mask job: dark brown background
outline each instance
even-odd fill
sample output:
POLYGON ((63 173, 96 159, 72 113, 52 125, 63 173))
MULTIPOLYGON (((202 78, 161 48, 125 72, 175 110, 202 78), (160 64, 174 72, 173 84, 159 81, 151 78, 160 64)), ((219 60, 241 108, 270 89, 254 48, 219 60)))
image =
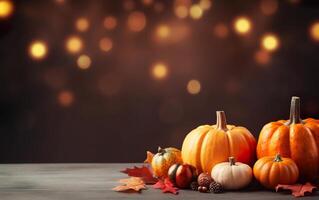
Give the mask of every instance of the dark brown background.
POLYGON ((52 0, 44 1, 29 0, 27 1, 15 1, 15 13, 10 19, 0 22, 0 162, 139 162, 143 160, 146 150, 156 151, 158 145, 181 147, 184 136, 191 130, 201 124, 214 124, 216 110, 225 110, 229 123, 247 127, 257 137, 262 126, 267 122, 288 117, 290 99, 292 95, 300 95, 302 102, 302 117, 310 116, 319 117, 319 94, 318 90, 319 44, 310 39, 308 32, 309 27, 315 20, 319 20, 319 1, 301 1, 295 5, 287 1, 280 1, 278 11, 272 16, 263 16, 259 9, 259 1, 236 0, 232 1, 215 0, 211 9, 198 21, 187 19, 183 20, 191 30, 191 34, 187 40, 174 44, 158 45, 151 39, 154 28, 161 22, 179 21, 172 12, 172 1, 161 1, 165 6, 164 12, 158 14, 145 7, 137 0, 135 9, 145 12, 148 23, 142 32, 135 34, 130 33, 125 25, 129 11, 123 11, 122 1, 67 1, 62 7, 52 0), (74 20, 83 15, 88 16, 92 22, 90 31, 81 35, 88 45, 86 50, 92 57, 93 62, 91 68, 84 72, 76 67, 75 58, 65 53, 63 47, 65 38, 74 32, 74 20), (241 38, 232 31, 226 39, 220 39, 212 36, 212 27, 220 21, 230 25, 235 17, 243 14, 249 16, 254 22, 253 30, 249 37, 241 38), (256 63, 253 56, 255 51, 259 49, 259 39, 262 34, 269 31, 277 33, 280 38, 281 45, 277 52, 273 53, 270 64, 261 66, 256 63), (32 61, 26 51, 31 40, 41 38, 48 41, 50 50, 47 58, 40 62, 32 61), (100 76, 115 73, 119 82, 119 90, 114 96, 104 96, 98 92, 96 82, 100 76), (154 81, 149 74, 149 67, 158 59, 166 61, 170 66, 169 76, 164 81, 154 81), (104 55, 94 49, 99 37, 105 35, 111 37, 115 43, 111 53, 104 55), (56 96, 63 88, 74 92, 74 103, 68 107, 62 107, 58 104, 56 96), (99 26, 104 17, 109 14, 118 17, 119 24, 116 30, 112 32, 103 31, 99 26), (195 78, 201 81, 202 89, 198 95, 190 95, 185 88, 188 81, 195 78), (43 77, 48 73, 64 80, 63 84, 58 88, 50 88, 45 82, 43 77))

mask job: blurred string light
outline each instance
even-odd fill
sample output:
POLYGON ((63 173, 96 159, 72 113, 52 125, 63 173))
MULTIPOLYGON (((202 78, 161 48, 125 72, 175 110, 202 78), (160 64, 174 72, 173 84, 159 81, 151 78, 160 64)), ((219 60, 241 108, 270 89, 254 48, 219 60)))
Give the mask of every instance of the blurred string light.
POLYGON ((261 12, 265 15, 270 16, 268 15, 273 15, 278 9, 278 1, 276 0, 261 0, 260 5, 261 12))
POLYGON ((219 23, 214 27, 213 31, 214 35, 219 38, 226 38, 228 36, 229 32, 228 27, 223 23, 219 23))
POLYGON ((204 11, 207 10, 209 10, 211 8, 212 4, 211 0, 200 0, 199 5, 204 11))
POLYGON ((77 64, 79 68, 84 70, 89 68, 91 66, 91 62, 92 62, 90 57, 88 55, 82 54, 84 55, 79 56, 77 60, 77 64))
POLYGON ((159 80, 162 79, 166 78, 168 74, 168 69, 166 65, 167 64, 161 63, 163 62, 160 62, 156 63, 152 66, 151 73, 154 78, 159 80))
POLYGON ((195 79, 191 80, 190 80, 187 85, 187 90, 190 94, 194 95, 198 94, 201 90, 201 85, 199 81, 197 80, 193 80, 195 79))
POLYGON ((319 21, 316 22, 314 22, 310 27, 310 31, 309 29, 310 35, 311 37, 314 41, 319 42, 319 21))
POLYGON ((247 34, 251 31, 252 27, 252 25, 251 21, 248 17, 240 16, 242 17, 237 17, 234 22, 234 28, 237 33, 243 35, 247 34))
POLYGON ((58 103, 63 107, 68 107, 72 105, 74 101, 74 97, 73 92, 72 92, 68 90, 63 90, 59 92, 57 96, 58 103))
POLYGON ((271 52, 276 50, 277 48, 278 50, 279 44, 279 39, 275 34, 269 33, 265 35, 264 35, 261 40, 261 44, 262 48, 266 50, 271 52))
POLYGON ((146 6, 151 6, 154 2, 154 0, 141 0, 142 4, 146 6))
POLYGON ((107 37, 105 37, 101 39, 99 43, 99 46, 101 50, 105 52, 109 52, 112 48, 113 47, 113 43, 111 39, 107 37))
POLYGON ((128 17, 127 24, 129 29, 134 32, 139 32, 143 30, 145 28, 146 24, 146 19, 145 14, 139 11, 135 11, 131 13, 130 13, 128 17))
POLYGON ((117 19, 113 16, 107 16, 104 20, 103 24, 106 29, 108 30, 112 30, 116 28, 117 24, 117 19))
POLYGON ((32 42, 29 47, 29 55, 30 55, 32 59, 36 60, 40 60, 46 57, 47 53, 48 49, 47 51, 47 46, 45 42, 38 40, 33 42, 32 42))
POLYGON ((191 6, 189 11, 191 18, 195 19, 196 20, 201 18, 203 14, 203 9, 199 6, 201 5, 195 4, 191 6))
POLYGON ((60 4, 64 4, 65 2, 65 0, 55 0, 56 3, 60 4))
POLYGON ((192 1, 190 0, 175 0, 174 3, 174 14, 175 14, 177 18, 183 19, 187 17, 188 17, 190 8, 191 4, 192 6, 192 1))
POLYGON ((83 17, 82 17, 78 19, 77 18, 75 25, 77 30, 81 32, 84 32, 88 30, 90 25, 89 20, 87 18, 83 17))
POLYGON ((163 24, 159 25, 156 29, 156 36, 160 39, 166 39, 170 36, 171 32, 171 28, 169 26, 165 24, 163 24))
POLYGON ((14 9, 14 5, 13 5, 12 1, 8 0, 0 0, 0 19, 2 19, 10 17, 12 14, 14 9))
POLYGON ((255 60, 258 64, 265 65, 269 63, 271 58, 271 57, 268 51, 263 50, 259 50, 257 51, 256 51, 254 56, 255 60))
POLYGON ((183 5, 179 5, 175 6, 174 12, 177 17, 183 19, 187 17, 189 13, 188 10, 187 6, 183 5))
POLYGON ((76 36, 69 36, 71 37, 67 38, 66 43, 66 49, 69 53, 74 54, 79 53, 83 48, 83 43, 80 37, 76 36))

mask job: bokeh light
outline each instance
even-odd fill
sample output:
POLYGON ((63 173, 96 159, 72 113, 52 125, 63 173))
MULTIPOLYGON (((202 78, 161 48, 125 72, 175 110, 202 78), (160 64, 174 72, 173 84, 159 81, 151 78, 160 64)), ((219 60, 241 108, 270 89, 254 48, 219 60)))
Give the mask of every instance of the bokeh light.
POLYGON ((74 101, 74 97, 73 92, 72 92, 68 90, 63 90, 59 92, 57 98, 59 104, 63 107, 68 107, 72 105, 74 101))
POLYGON ((82 17, 78 19, 77 19, 75 23, 75 26, 78 31, 83 32, 87 31, 89 28, 90 24, 88 19, 83 17, 82 17))
POLYGON ((171 33, 171 29, 168 25, 164 24, 159 25, 156 29, 156 33, 157 37, 161 39, 165 39, 169 37, 171 33))
POLYGON ((237 18, 236 18, 234 22, 234 28, 237 33, 242 34, 242 35, 247 34, 251 31, 252 25, 251 21, 248 17, 244 17, 242 16, 237 18))
POLYGON ((104 20, 103 24, 106 29, 108 30, 112 30, 116 28, 117 24, 117 19, 113 16, 107 16, 104 20))
POLYGON ((224 23, 220 23, 216 25, 213 30, 214 35, 218 37, 219 38, 226 38, 228 36, 229 32, 228 28, 224 23))
POLYGON ((84 55, 79 56, 77 60, 77 64, 79 68, 84 70, 89 68, 91 66, 91 62, 92 62, 90 57, 88 55, 82 54, 84 55))
POLYGON ((101 39, 99 43, 99 46, 102 51, 107 52, 111 50, 113 46, 113 43, 111 39, 107 37, 105 37, 101 39))
POLYGON ((12 1, 8 0, 0 0, 0 19, 5 18, 7 18, 11 16, 13 12, 14 8, 12 1))
POLYGON ((259 50, 257 51, 256 51, 254 56, 255 60, 258 64, 265 65, 269 63, 271 58, 271 57, 268 51, 263 50, 259 50))
POLYGON ((209 10, 211 8, 212 4, 211 0, 200 0, 199 5, 203 10, 209 10))
POLYGON ((168 73, 168 69, 166 65, 167 64, 161 63, 163 62, 159 62, 154 64, 151 71, 152 75, 155 79, 165 79, 163 78, 167 77, 168 73))
POLYGON ((183 19, 187 17, 188 15, 188 10, 187 6, 183 5, 177 5, 174 10, 175 15, 179 18, 183 19))
POLYGON ((201 90, 201 85, 199 81, 197 80, 190 80, 187 84, 187 90, 190 94, 194 95, 198 94, 201 90))
POLYGON ((154 2, 154 0, 141 0, 142 4, 146 6, 151 6, 154 2))
POLYGON ((144 13, 137 11, 133 12, 128 16, 128 19, 127 24, 130 30, 134 32, 138 32, 143 30, 145 28, 146 24, 146 18, 144 14, 144 13))
POLYGON ((83 48, 83 43, 80 37, 76 36, 73 36, 69 37, 66 41, 66 49, 69 53, 74 54, 79 53, 83 48))
POLYGON ((314 41, 319 42, 319 21, 318 21, 314 23, 310 26, 310 35, 314 41))
POLYGON ((48 49, 47 51, 47 46, 45 42, 41 41, 35 41, 31 43, 29 47, 29 53, 32 59, 39 60, 40 60, 46 57, 47 53, 48 49))
POLYGON ((260 5, 261 12, 265 15, 270 16, 268 15, 273 15, 278 9, 278 1, 276 0, 261 0, 260 5))
POLYGON ((277 36, 273 34, 269 33, 269 34, 264 35, 262 38, 261 44, 262 48, 268 51, 276 51, 274 50, 278 49, 279 45, 279 40, 277 36))
POLYGON ((199 19, 201 18, 203 14, 203 10, 199 5, 195 4, 190 7, 190 11, 188 12, 190 12, 190 16, 194 19, 199 19))

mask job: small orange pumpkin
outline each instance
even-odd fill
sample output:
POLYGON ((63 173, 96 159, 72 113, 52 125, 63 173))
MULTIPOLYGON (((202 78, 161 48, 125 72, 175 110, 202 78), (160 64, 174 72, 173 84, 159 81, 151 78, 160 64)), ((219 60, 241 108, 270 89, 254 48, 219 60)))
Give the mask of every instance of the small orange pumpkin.
POLYGON ((181 152, 178 149, 171 147, 163 149, 160 146, 158 149, 158 153, 153 156, 151 164, 153 171, 154 175, 157 177, 167 177, 168 175, 168 171, 170 167, 171 166, 175 164, 182 164, 181 152))
POLYGON ((216 125, 203 125, 191 131, 185 138, 182 147, 182 156, 184 163, 194 166, 199 172, 206 172, 210 173, 212 169, 216 164, 227 161, 229 157, 235 157, 240 162, 252 165, 255 158, 256 144, 254 136, 250 133, 248 129, 239 126, 229 125, 226 124, 226 117, 224 111, 217 111, 217 121, 216 125))
POLYGON ((275 157, 271 156, 264 157, 258 160, 255 164, 253 168, 253 172, 256 179, 264 186, 269 189, 273 189, 279 184, 294 184, 298 179, 299 175, 299 171, 297 166, 293 160, 289 158, 282 158, 279 153, 275 157))
POLYGON ((290 120, 281 120, 269 123, 264 126, 259 136, 257 147, 257 154, 258 158, 266 156, 275 156, 278 152, 284 157, 288 157, 294 160, 299 169, 301 180, 305 180, 312 181, 319 173, 319 120, 309 118, 304 120, 300 118, 300 97, 292 97, 291 103, 290 116, 290 120))

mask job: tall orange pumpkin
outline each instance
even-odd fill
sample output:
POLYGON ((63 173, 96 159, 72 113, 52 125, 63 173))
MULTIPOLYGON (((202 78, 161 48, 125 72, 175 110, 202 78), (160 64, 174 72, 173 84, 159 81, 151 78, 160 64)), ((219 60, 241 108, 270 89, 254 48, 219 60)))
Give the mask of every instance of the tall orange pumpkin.
POLYGON ((227 161, 229 157, 235 157, 237 161, 242 162, 248 164, 253 164, 255 157, 256 142, 254 136, 246 128, 232 125, 227 125, 224 111, 217 111, 217 121, 216 125, 203 125, 193 130, 188 134, 184 140, 182 147, 182 156, 184 163, 189 164, 195 167, 200 172, 209 172, 210 174, 212 168, 218 163, 227 161))
POLYGON ((257 154, 258 158, 266 156, 274 156, 278 153, 284 157, 288 157, 294 160, 299 169, 301 179, 310 181, 318 176, 319 168, 319 120, 309 118, 304 120, 300 118, 300 97, 292 97, 290 112, 290 120, 281 120, 274 122, 270 122, 263 127, 259 136, 257 147, 257 154))

